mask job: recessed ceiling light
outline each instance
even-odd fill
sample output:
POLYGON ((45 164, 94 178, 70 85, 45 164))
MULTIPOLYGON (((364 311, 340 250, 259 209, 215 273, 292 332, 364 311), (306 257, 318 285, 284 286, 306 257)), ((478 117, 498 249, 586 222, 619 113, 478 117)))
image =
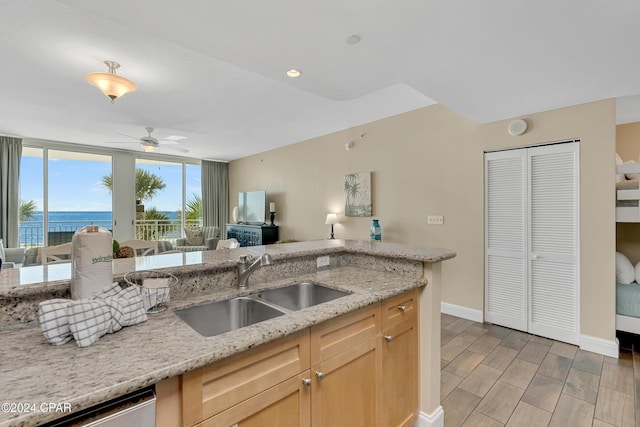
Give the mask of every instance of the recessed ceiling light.
POLYGON ((302 73, 301 71, 293 68, 291 69, 290 69, 286 72, 287 76, 294 78, 299 77, 302 73))
POLYGON ((346 38, 346 43, 350 45, 354 45, 358 44, 361 40, 361 36, 357 34, 353 34, 355 35, 351 35, 346 38))

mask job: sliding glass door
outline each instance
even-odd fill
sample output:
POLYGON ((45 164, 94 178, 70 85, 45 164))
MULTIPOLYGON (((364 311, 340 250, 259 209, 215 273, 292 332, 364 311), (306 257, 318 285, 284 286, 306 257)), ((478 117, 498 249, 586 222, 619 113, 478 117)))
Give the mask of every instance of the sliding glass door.
POLYGON ((105 177, 111 176, 111 156, 60 150, 47 150, 42 148, 24 147, 22 156, 20 185, 21 203, 20 212, 20 243, 21 247, 52 246, 70 242, 74 232, 88 225, 97 225, 112 230, 112 212, 111 189, 105 185, 105 177))

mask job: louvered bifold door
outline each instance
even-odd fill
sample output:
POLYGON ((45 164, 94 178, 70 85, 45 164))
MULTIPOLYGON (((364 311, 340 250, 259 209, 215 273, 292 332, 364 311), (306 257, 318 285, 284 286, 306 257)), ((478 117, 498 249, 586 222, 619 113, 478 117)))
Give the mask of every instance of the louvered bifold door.
POLYGON ((527 262, 526 258, 527 206, 527 149, 485 153, 485 317, 486 321, 525 331, 527 327, 527 262))
POLYGON ((579 159, 578 142, 529 148, 529 184, 530 212, 529 237, 529 332, 535 334, 571 343, 577 344, 579 336, 578 254, 579 218, 579 159))

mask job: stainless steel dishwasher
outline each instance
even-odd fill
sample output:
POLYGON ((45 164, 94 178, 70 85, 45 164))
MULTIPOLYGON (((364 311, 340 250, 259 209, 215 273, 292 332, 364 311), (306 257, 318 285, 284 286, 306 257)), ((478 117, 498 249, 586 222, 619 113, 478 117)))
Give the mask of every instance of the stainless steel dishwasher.
POLYGON ((44 427, 125 427, 131 426, 142 427, 155 427, 155 420, 156 398, 153 388, 146 388, 109 401, 64 417, 44 425, 44 427))

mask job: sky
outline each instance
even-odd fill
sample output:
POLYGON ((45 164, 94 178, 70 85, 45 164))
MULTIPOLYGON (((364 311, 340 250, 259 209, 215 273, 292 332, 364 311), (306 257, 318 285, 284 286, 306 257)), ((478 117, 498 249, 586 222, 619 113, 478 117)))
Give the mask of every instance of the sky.
MULTIPOLYGON (((49 211, 112 211, 112 197, 110 191, 102 185, 102 177, 107 176, 111 173, 111 162, 96 161, 58 159, 50 158, 48 163, 49 211)), ((176 211, 181 209, 181 199, 182 188, 181 184, 182 172, 180 165, 158 162, 146 164, 138 164, 137 167, 146 169, 162 178, 167 187, 152 200, 144 202, 146 208, 153 207, 161 211, 176 211)), ((20 200, 27 201, 32 200, 36 201, 38 211, 43 210, 43 159, 39 157, 31 157, 23 155, 20 174, 20 200)), ((200 166, 188 165, 187 170, 187 197, 194 193, 200 194, 201 190, 200 175, 200 166)))

